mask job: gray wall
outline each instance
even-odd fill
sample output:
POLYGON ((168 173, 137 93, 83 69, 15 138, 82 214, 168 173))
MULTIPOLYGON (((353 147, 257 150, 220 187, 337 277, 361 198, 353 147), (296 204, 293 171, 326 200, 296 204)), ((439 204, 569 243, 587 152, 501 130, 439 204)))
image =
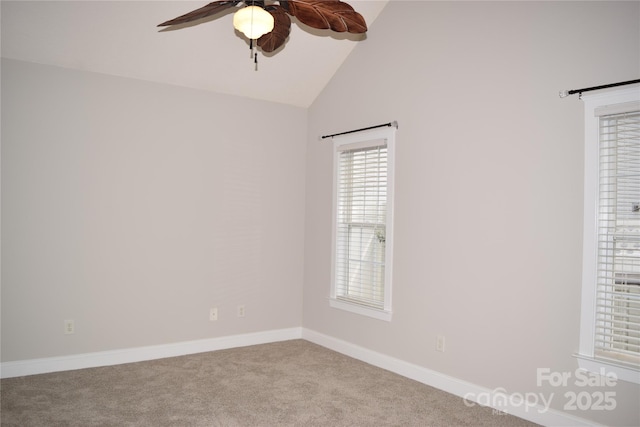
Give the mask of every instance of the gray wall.
MULTIPOLYGON (((501 387, 510 393, 556 393, 551 406, 562 411, 568 389, 536 387, 537 368, 573 373, 578 364, 572 354, 578 350, 581 285, 583 161, 583 107, 577 96, 560 100, 557 91, 638 78, 640 69, 640 2, 587 2, 389 2, 364 42, 360 43, 309 110, 305 252, 304 327, 491 389, 501 387), (331 143, 318 141, 319 135, 383 123, 398 119, 396 164, 395 254, 393 290, 393 320, 388 323, 329 308, 332 178, 331 143), (435 352, 436 335, 446 336, 446 352, 435 352)), ((620 382, 616 388, 617 411, 573 411, 569 413, 616 425, 640 425, 638 386, 620 382)))
POLYGON ((177 342, 299 326, 301 322, 306 114, 304 109, 133 80, 2 59, 2 362, 177 342), (75 319, 76 334, 63 335, 63 319, 75 319), (209 322, 209 307, 219 308, 219 321, 209 322), (245 304, 247 317, 236 318, 236 305, 245 304))

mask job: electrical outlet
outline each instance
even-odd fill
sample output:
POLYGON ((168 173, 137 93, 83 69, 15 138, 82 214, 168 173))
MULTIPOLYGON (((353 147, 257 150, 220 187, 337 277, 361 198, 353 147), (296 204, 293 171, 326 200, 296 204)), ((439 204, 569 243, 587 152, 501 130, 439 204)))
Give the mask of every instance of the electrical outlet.
POLYGON ((237 310, 237 316, 240 317, 245 317, 245 306, 243 305, 238 305, 237 310))
POLYGON ((74 334, 75 332, 75 327, 74 320, 68 319, 66 320, 64 320, 64 334, 74 334))
POLYGON ((440 352, 444 352, 445 350, 445 338, 444 336, 438 335, 437 337, 436 346, 436 350, 440 352))
POLYGON ((210 321, 217 321, 218 319, 218 311, 217 307, 214 307, 210 309, 209 318, 210 321))

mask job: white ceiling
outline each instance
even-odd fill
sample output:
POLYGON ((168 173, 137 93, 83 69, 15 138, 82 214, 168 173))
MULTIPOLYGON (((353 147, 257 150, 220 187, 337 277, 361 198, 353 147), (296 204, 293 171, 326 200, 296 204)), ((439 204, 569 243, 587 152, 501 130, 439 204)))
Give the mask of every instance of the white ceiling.
MULTIPOLYGON (((257 72, 251 59, 248 42, 232 28, 232 10, 183 28, 164 31, 156 25, 203 6, 212 0, 192 1, 33 1, 29 0, 11 1, 0 2, 2 57, 201 89, 304 107, 310 105, 357 43, 366 43, 366 37, 315 30, 293 20, 291 34, 284 46, 269 57, 259 53, 257 72)), ((347 0, 367 21, 369 32, 373 31, 373 22, 388 0, 347 0)))

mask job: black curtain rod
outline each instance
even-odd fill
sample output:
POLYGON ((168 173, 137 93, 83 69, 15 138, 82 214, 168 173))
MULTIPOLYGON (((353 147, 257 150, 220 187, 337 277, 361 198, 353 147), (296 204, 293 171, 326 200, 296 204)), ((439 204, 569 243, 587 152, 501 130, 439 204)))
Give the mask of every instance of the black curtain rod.
POLYGON ((637 80, 633 80, 622 82, 614 83, 591 87, 587 88, 579 89, 564 91, 560 91, 559 96, 563 98, 577 93, 581 95, 584 92, 602 89, 632 84, 636 83, 640 83, 640 79, 635 79, 637 80))
POLYGON ((343 132, 334 134, 321 136, 321 139, 324 139, 347 134, 363 131, 382 127, 389 127, 393 126, 397 128, 398 128, 398 124, 397 121, 394 121, 389 123, 372 126, 364 128, 353 130, 343 132))

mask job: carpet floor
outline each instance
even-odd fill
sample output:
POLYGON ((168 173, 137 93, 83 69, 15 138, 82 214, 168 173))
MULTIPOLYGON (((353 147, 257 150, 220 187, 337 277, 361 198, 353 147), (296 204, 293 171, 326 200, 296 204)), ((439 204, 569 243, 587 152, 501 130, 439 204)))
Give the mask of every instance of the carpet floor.
POLYGON ((512 426, 535 426, 535 424, 510 415, 496 413, 490 408, 465 405, 463 399, 303 340, 287 341, 121 365, 4 379, 0 381, 1 426, 256 426, 512 426))

